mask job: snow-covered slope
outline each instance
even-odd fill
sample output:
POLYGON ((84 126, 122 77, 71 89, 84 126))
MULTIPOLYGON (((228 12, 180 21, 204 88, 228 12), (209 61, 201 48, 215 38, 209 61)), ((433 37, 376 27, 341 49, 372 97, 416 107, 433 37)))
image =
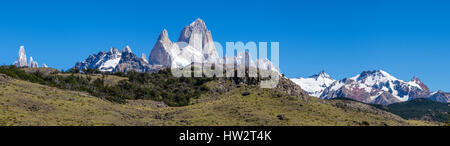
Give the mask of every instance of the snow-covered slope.
POLYGON ((311 96, 320 97, 320 96, 324 90, 326 88, 336 81, 323 71, 318 74, 311 76, 307 78, 301 78, 303 77, 289 79, 292 81, 297 84, 311 96))
POLYGON ((396 102, 400 102, 401 101, 397 99, 387 92, 379 90, 365 84, 360 83, 350 78, 345 78, 345 79, 337 81, 333 83, 328 87, 324 89, 323 93, 321 94, 320 98, 324 99, 343 98, 348 98, 367 103, 380 104, 388 104, 396 102))
POLYGON ((438 101, 445 101, 446 97, 444 93, 439 94, 435 94, 434 98, 429 98, 433 95, 428 88, 419 78, 415 77, 410 81, 407 82, 399 79, 382 70, 375 70, 373 71, 365 71, 353 77, 337 81, 331 78, 327 74, 323 72, 317 75, 312 76, 308 78, 295 78, 291 80, 299 85, 302 89, 306 91, 312 96, 319 97, 323 99, 342 98, 349 98, 367 103, 380 104, 389 104, 397 102, 402 102, 418 98, 427 98, 438 101))
POLYGON ((433 93, 432 94, 430 98, 430 100, 441 102, 448 103, 450 102, 450 93, 447 93, 442 91, 438 91, 433 93))
POLYGON ((422 98, 427 97, 430 93, 429 89, 423 84, 421 82, 417 77, 414 77, 412 81, 406 82, 397 78, 382 70, 377 70, 373 71, 365 71, 360 74, 356 76, 351 78, 356 81, 367 86, 372 87, 379 90, 388 92, 396 98, 401 101, 407 101, 416 98, 422 98))
POLYGON ((266 59, 253 59, 249 52, 245 51, 243 52, 239 52, 233 57, 223 57, 225 58, 218 61, 216 61, 220 64, 224 64, 228 66, 230 65, 232 66, 243 67, 243 66, 247 67, 260 68, 258 69, 273 71, 281 75, 281 73, 279 70, 270 60, 266 59))

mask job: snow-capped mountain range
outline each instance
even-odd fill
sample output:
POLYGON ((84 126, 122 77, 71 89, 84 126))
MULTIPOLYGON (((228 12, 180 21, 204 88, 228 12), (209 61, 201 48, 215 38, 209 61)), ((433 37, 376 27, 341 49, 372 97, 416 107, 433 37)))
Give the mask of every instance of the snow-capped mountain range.
POLYGON ((121 59, 122 54, 119 50, 115 48, 112 48, 107 52, 102 51, 97 54, 89 55, 89 57, 82 62, 77 62, 75 66, 75 68, 77 68, 81 70, 91 68, 97 68, 101 71, 106 72, 104 71, 109 71, 109 72, 113 71, 120 61, 121 59))
POLYGON ((92 69, 98 69, 103 72, 115 72, 117 71, 124 72, 133 70, 139 72, 153 72, 157 70, 157 66, 153 66, 149 64, 145 58, 140 58, 133 54, 131 49, 128 45, 120 51, 116 48, 112 48, 107 52, 102 51, 97 54, 89 55, 88 58, 81 62, 77 62, 74 68, 82 70, 91 68, 92 69))
POLYGON ((238 52, 237 56, 220 58, 219 57, 212 38, 211 31, 207 29, 205 22, 199 18, 190 24, 184 27, 177 42, 173 42, 169 39, 167 30, 165 29, 161 32, 147 60, 144 53, 140 58, 136 57, 131 57, 134 59, 129 59, 126 63, 122 60, 124 59, 123 54, 125 52, 135 55, 131 52, 131 48, 127 45, 120 53, 116 48, 111 48, 109 52, 102 51, 97 54, 90 55, 88 58, 81 62, 76 63, 75 68, 82 70, 90 68, 97 68, 103 72, 107 72, 126 71, 133 70, 141 72, 147 72, 156 70, 163 67, 185 67, 190 65, 193 63, 209 63, 222 64, 233 63, 236 65, 244 65, 255 67, 259 67, 263 69, 271 70, 279 72, 279 69, 274 66, 268 59, 249 60, 249 63, 245 64, 245 57, 252 58, 248 56, 245 56, 246 52, 238 52), (126 70, 120 68, 124 66, 128 66, 126 70), (223 60, 234 60, 229 62, 223 60))
POLYGON ((380 104, 386 105, 398 102, 402 102, 418 98, 429 98, 429 99, 441 102, 450 102, 449 94, 444 92, 431 92, 427 86, 416 77, 407 82, 399 79, 382 70, 376 70, 372 71, 365 71, 353 77, 340 80, 335 80, 323 71, 317 75, 306 78, 292 78, 291 80, 297 84, 310 95, 324 99, 343 98, 343 97, 352 99, 367 103, 380 104))

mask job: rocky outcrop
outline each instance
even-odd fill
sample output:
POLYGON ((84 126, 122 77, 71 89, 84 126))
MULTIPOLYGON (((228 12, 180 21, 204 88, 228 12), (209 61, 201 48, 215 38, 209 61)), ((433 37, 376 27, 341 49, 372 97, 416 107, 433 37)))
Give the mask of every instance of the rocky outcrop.
POLYGON ((144 61, 148 63, 148 61, 147 61, 145 53, 142 53, 141 57, 144 61))
POLYGON ((30 57, 29 67, 32 68, 38 68, 38 62, 33 60, 33 57, 30 57))
POLYGON ((26 54, 24 46, 20 46, 18 57, 17 60, 12 64, 18 67, 24 67, 28 66, 26 54))
POLYGON ((441 91, 437 91, 436 93, 432 94, 430 98, 428 99, 439 102, 448 103, 450 102, 450 93, 448 93, 441 91))
POLYGON ((169 38, 168 35, 168 33, 166 29, 164 29, 160 34, 157 41, 152 50, 149 57, 149 63, 153 65, 157 65, 170 66, 172 63, 172 57, 170 53, 170 47, 172 47, 172 43, 169 38))
POLYGON ((142 72, 155 72, 155 70, 153 70, 152 66, 143 59, 138 57, 134 54, 132 53, 130 48, 128 47, 127 47, 123 49, 120 61, 117 65, 114 70, 114 72, 127 72, 131 71, 142 72))
POLYGON ((34 68, 38 68, 39 66, 37 61, 32 58, 34 57, 30 57, 29 62, 27 62, 26 54, 24 46, 20 46, 18 58, 17 59, 13 64, 14 65, 17 67, 25 67, 34 68))
POLYGON ((89 54, 88 58, 81 62, 77 62, 74 67, 75 68, 80 70, 93 69, 99 69, 99 70, 104 72, 108 71, 112 71, 120 60, 121 53, 115 48, 111 48, 109 52, 100 51, 99 53, 90 55, 89 54))
POLYGON ((419 98, 428 98, 430 96, 431 92, 430 89, 417 77, 415 75, 409 83, 414 85, 418 88, 412 88, 408 86, 402 86, 401 89, 402 87, 401 91, 408 92, 409 97, 411 97, 410 101, 411 100, 419 98))
POLYGON ((307 100, 309 97, 309 95, 301 88, 297 84, 286 78, 280 76, 279 79, 280 79, 277 85, 276 89, 292 96, 293 96, 307 100))
POLYGON ((211 33, 207 28, 205 23, 202 19, 198 18, 193 22, 189 25, 184 27, 182 31, 178 40, 178 42, 185 42, 187 43, 198 51, 203 53, 205 61, 206 60, 213 61, 219 59, 218 54, 214 45, 214 44, 211 33))
MULTIPOLYGON (((254 77, 250 77, 246 76, 247 77, 231 77, 217 78, 218 83, 214 90, 212 91, 217 91, 222 93, 230 90, 236 86, 260 86, 261 82, 265 80, 269 80, 269 78, 254 77), (227 81, 231 81, 231 85, 228 85, 227 81)), ((307 100, 311 97, 308 94, 295 83, 288 79, 281 76, 281 75, 277 78, 279 78, 278 83, 274 89, 295 97, 301 98, 302 99, 307 100)))
POLYGON ((8 76, 4 74, 0 74, 0 84, 5 84, 9 81, 12 79, 8 76))

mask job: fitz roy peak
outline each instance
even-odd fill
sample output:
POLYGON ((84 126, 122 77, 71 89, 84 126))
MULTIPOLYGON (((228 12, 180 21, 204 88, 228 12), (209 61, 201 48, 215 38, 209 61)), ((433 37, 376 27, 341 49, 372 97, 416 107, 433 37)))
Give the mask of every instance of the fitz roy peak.
POLYGON ((312 76, 308 78, 290 79, 297 84, 312 96, 318 97, 323 99, 344 98, 348 98, 367 103, 388 105, 394 103, 407 101, 419 98, 427 98, 431 100, 442 102, 448 102, 449 94, 442 92, 431 93, 429 88, 416 77, 413 77, 412 81, 407 82, 399 79, 382 70, 377 70, 373 71, 365 71, 353 77, 340 80, 334 80, 324 75, 320 76, 312 76))
POLYGON ((184 67, 189 65, 193 62, 201 63, 206 62, 214 62, 219 59, 218 54, 213 42, 211 32, 207 28, 203 20, 199 18, 193 22, 189 25, 184 27, 181 33, 177 43, 174 43, 169 39, 167 30, 165 29, 161 32, 156 43, 153 48, 149 57, 150 64, 157 65, 161 65, 166 67, 173 66, 180 67, 184 67))
POLYGON ((198 18, 188 26, 185 26, 180 35, 178 42, 183 42, 187 43, 195 49, 200 52, 204 55, 204 60, 209 61, 213 61, 219 59, 218 54, 213 41, 211 33, 207 28, 205 23, 202 19, 198 18))
POLYGON ((207 28, 204 21, 199 18, 189 25, 184 27, 177 42, 175 44, 169 39, 167 30, 165 29, 161 32, 153 48, 149 57, 149 63, 153 65, 161 65, 165 67, 185 67, 194 63, 211 63, 231 65, 257 67, 261 69, 274 71, 280 73, 278 68, 274 66, 272 62, 265 58, 255 60, 246 52, 237 52, 237 55, 229 57, 219 58, 218 53, 214 45, 211 33, 207 28))

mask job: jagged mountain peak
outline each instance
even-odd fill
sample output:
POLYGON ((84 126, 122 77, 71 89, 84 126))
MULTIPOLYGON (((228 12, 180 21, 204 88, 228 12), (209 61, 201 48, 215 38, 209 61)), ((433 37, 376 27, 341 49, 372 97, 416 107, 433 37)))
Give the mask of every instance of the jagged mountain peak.
POLYGON ((430 92, 430 89, 416 76, 415 76, 410 80, 412 81, 408 82, 410 84, 415 86, 419 86, 420 88, 421 89, 427 92, 430 92))
POLYGON ((327 80, 326 76, 324 72, 322 72, 309 78, 305 78, 293 79, 293 81, 297 83, 306 91, 313 96, 319 97, 325 99, 344 97, 349 98, 368 103, 381 104, 389 104, 397 102, 402 102, 419 98, 428 98, 432 95, 437 96, 436 101, 447 101, 447 94, 434 94, 438 92, 432 94, 429 89, 416 75, 411 81, 407 82, 400 80, 383 70, 368 70, 370 71, 365 71, 351 78, 344 78, 326 86, 326 88, 322 90, 317 90, 321 88, 310 88, 318 86, 312 86, 327 80), (308 92, 309 91, 322 91, 320 92, 308 92), (317 96, 317 93, 322 95, 317 96), (316 90, 310 90, 312 89, 318 89, 316 90))
POLYGON ((23 67, 28 66, 26 54, 24 46, 20 46, 20 47, 17 60, 12 64, 16 66, 19 67, 23 67))
POLYGON ((162 30, 158 38, 158 41, 162 41, 165 42, 169 41, 170 42, 169 36, 168 35, 168 31, 165 29, 163 29, 163 32, 162 30))
POLYGON ((133 70, 139 72, 153 72, 157 69, 155 68, 146 61, 144 52, 141 57, 137 57, 134 53, 133 54, 129 45, 127 46, 123 48, 120 53, 117 48, 110 48, 109 52, 101 51, 99 53, 91 55, 90 54, 88 58, 81 62, 76 63, 74 68, 82 70, 89 69, 89 68, 94 69, 98 69, 103 72, 127 72, 133 70))
POLYGON ((126 47, 122 49, 122 53, 132 53, 131 49, 129 45, 126 45, 126 47))
POLYGON ((38 66, 38 62, 34 60, 32 56, 31 55, 29 62, 29 66, 27 67, 32 68, 37 68, 38 66))
POLYGON ((311 76, 308 78, 315 78, 316 80, 320 78, 334 79, 332 77, 323 70, 319 73, 311 76))
POLYGON ((423 84, 421 80, 416 76, 414 76, 411 80, 410 82, 413 83, 419 84, 417 85, 423 84))
POLYGON ((157 65, 169 66, 171 65, 173 60, 171 55, 173 55, 171 51, 170 51, 173 44, 170 40, 168 36, 168 32, 165 28, 160 34, 157 41, 152 49, 148 59, 148 61, 150 64, 157 65))
POLYGON ((109 52, 113 54, 117 54, 121 52, 116 48, 112 47, 111 47, 109 52))
POLYGON ((205 22, 200 18, 198 18, 188 26, 190 26, 190 27, 199 29, 200 30, 205 30, 207 29, 206 26, 205 22))
POLYGON ((148 63, 148 61, 147 61, 145 53, 142 53, 141 57, 143 60, 143 61, 148 63))
POLYGON ((414 77, 410 80, 417 83, 421 83, 421 80, 416 76, 412 76, 414 77))

